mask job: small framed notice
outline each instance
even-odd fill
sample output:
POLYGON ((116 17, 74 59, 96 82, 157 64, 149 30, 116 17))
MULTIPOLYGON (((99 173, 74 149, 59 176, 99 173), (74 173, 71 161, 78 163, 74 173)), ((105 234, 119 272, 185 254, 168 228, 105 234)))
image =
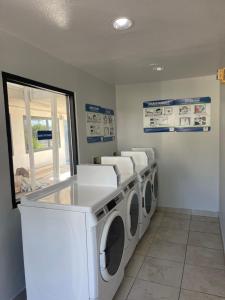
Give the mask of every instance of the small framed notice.
POLYGON ((87 138, 87 142, 89 143, 106 142, 113 141, 115 137, 115 120, 114 111, 111 109, 105 108, 95 105, 90 104, 86 104, 85 106, 86 114, 86 122, 87 138))

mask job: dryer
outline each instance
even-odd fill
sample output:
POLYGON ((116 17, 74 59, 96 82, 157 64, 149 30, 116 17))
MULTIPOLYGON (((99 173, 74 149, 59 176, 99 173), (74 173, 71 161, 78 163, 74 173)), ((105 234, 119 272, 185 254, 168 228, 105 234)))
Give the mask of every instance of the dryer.
POLYGON ((124 276, 125 242, 124 205, 124 197, 122 189, 118 187, 118 174, 113 166, 92 166, 82 165, 77 167, 77 179, 73 178, 29 195, 22 199, 19 208, 21 214, 24 256, 27 296, 29 300, 60 300, 64 299, 69 300, 112 300, 124 276))
POLYGON ((137 175, 134 169, 134 164, 133 160, 129 157, 118 157, 115 156, 111 157, 101 157, 101 164, 106 165, 113 165, 117 167, 120 175, 120 186, 123 191, 125 201, 124 202, 124 211, 126 228, 125 249, 125 264, 127 264, 133 254, 139 240, 139 232, 140 204, 140 197, 139 193, 137 175))
POLYGON ((154 203, 153 205, 153 200, 152 179, 153 171, 149 166, 148 158, 145 152, 123 151, 122 150, 121 155, 121 156, 126 157, 132 157, 133 160, 135 165, 135 169, 138 175, 138 180, 140 199, 140 207, 141 207, 140 211, 140 215, 139 219, 140 221, 139 228, 140 226, 139 237, 141 238, 149 227, 150 221, 152 215, 154 203))
POLYGON ((137 152, 135 151, 140 151, 145 152, 148 157, 148 161, 149 167, 152 171, 151 180, 152 183, 153 197, 152 209, 151 216, 154 214, 157 208, 159 199, 159 195, 158 178, 158 165, 156 159, 155 149, 154 148, 150 148, 138 147, 140 148, 134 147, 136 148, 132 148, 132 151, 137 152))

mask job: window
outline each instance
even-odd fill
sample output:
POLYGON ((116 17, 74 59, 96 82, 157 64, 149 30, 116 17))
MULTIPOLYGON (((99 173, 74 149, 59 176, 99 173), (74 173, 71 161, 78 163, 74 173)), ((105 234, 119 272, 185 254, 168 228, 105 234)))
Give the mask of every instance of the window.
MULTIPOLYGON (((50 118, 36 117, 31 117, 32 137, 32 141, 34 152, 43 151, 52 149, 52 140, 39 140, 38 136, 38 132, 43 131, 48 131, 46 132, 52 131, 52 119, 50 118)), ((29 151, 28 142, 27 123, 26 125, 27 119, 25 115, 24 118, 24 125, 25 145, 27 154, 29 151)), ((59 121, 57 118, 57 130, 59 143, 59 147, 61 147, 60 138, 59 121)))
POLYGON ((71 92, 26 79, 6 73, 2 73, 5 102, 9 156, 13 202, 13 207, 16 207, 21 197, 26 194, 46 187, 58 182, 62 181, 75 174, 78 161, 77 156, 77 152, 75 110, 74 94, 71 92))

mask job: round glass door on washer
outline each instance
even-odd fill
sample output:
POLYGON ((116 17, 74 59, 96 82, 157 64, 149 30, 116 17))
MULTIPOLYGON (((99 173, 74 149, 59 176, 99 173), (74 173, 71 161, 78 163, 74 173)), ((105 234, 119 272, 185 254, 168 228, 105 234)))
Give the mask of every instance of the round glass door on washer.
POLYGON ((128 238, 131 239, 135 236, 135 235, 137 231, 139 222, 139 199, 136 191, 135 190, 131 192, 128 199, 127 208, 127 220, 128 238))
POLYGON ((154 196, 157 201, 158 198, 158 174, 157 169, 154 174, 154 196))
POLYGON ((110 280, 118 271, 121 264, 124 249, 125 237, 125 232, 124 223, 122 218, 118 211, 114 211, 109 217, 106 222, 103 231, 100 248, 100 266, 101 274, 102 278, 106 281, 110 281, 110 280))
POLYGON ((156 166, 153 172, 152 178, 152 182, 153 198, 153 203, 152 207, 153 206, 151 210, 151 216, 153 215, 156 209, 158 200, 158 171, 156 166))
POLYGON ((148 216, 150 213, 152 205, 152 186, 150 180, 147 180, 144 185, 143 192, 143 207, 145 216, 148 216))

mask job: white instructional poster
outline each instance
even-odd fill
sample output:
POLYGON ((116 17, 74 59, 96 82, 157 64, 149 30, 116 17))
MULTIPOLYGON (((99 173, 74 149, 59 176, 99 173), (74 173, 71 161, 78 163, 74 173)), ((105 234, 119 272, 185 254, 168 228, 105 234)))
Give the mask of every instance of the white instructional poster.
POLYGON ((143 124, 145 133, 158 132, 188 132, 192 131, 196 132, 203 131, 211 131, 211 97, 202 97, 200 98, 171 99, 166 100, 148 101, 144 101, 143 106, 143 124))
POLYGON ((113 110, 90 104, 86 104, 85 106, 86 114, 86 122, 87 138, 87 142, 89 143, 104 142, 113 141, 115 137, 115 119, 114 112, 113 110))

